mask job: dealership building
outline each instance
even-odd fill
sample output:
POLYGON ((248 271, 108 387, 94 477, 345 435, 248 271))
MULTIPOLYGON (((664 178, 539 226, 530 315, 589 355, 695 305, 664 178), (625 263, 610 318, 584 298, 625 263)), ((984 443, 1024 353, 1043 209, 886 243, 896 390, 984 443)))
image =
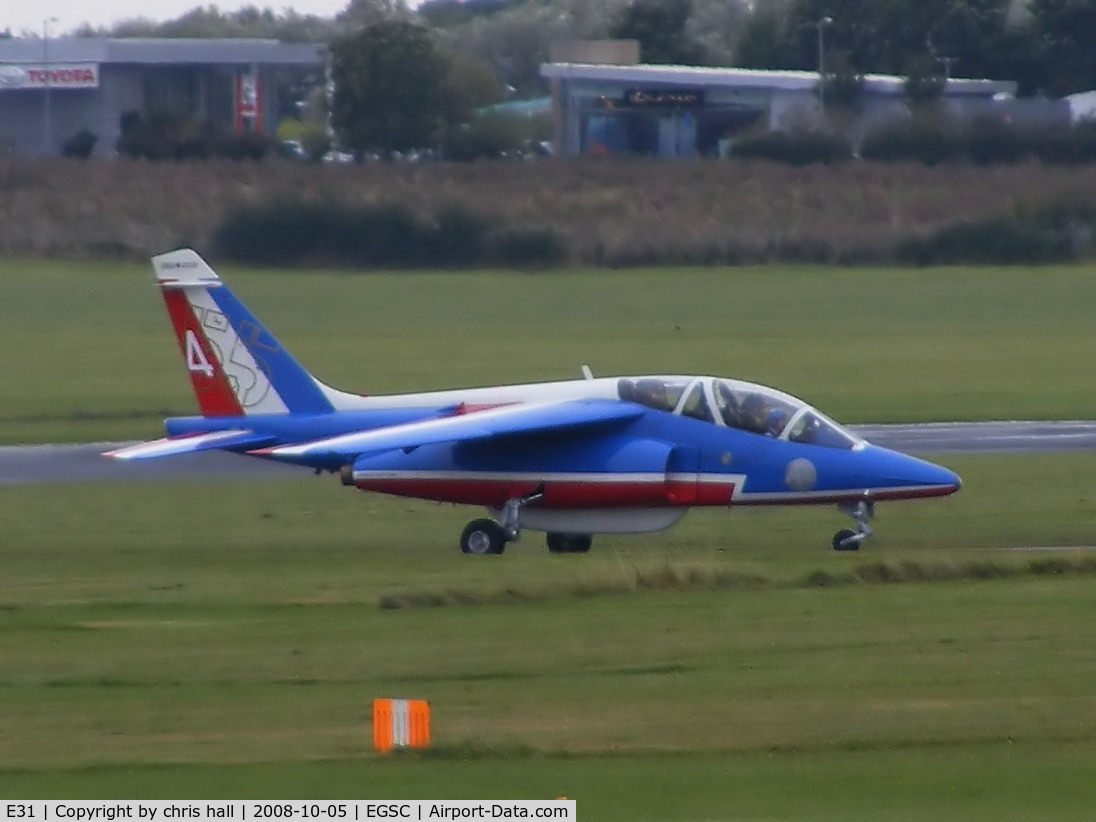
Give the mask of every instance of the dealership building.
MULTIPOLYGON (((648 155, 666 157, 720 156, 744 130, 793 130, 817 122, 822 104, 818 95, 819 73, 810 71, 788 71, 638 64, 639 50, 636 41, 595 41, 554 44, 551 62, 541 67, 541 73, 551 86, 554 133, 553 143, 559 156, 648 155)), ((943 90, 942 100, 954 116, 973 116, 990 110, 1016 93, 1016 82, 949 78, 943 90)), ((869 74, 864 77, 859 118, 861 128, 910 114, 905 102, 905 77, 869 74)))
POLYGON ((310 79, 312 86, 322 82, 327 50, 320 44, 287 44, 269 40, 65 38, 0 38, 0 145, 19 154, 57 154, 66 140, 83 128, 97 135, 96 153, 111 154, 119 136, 122 115, 131 111, 161 110, 184 116, 191 116, 237 132, 271 133, 295 101, 285 99, 284 91, 310 79))

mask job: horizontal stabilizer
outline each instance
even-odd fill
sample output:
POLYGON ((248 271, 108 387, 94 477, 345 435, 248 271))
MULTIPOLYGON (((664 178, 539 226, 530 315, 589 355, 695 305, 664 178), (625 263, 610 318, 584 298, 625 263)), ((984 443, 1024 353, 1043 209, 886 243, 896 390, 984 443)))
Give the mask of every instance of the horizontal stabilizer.
POLYGON ((481 441, 509 437, 534 436, 540 434, 568 432, 623 425, 642 416, 646 410, 633 404, 607 400, 577 400, 560 402, 513 405, 465 414, 433 419, 252 452, 292 462, 297 461, 307 463, 311 460, 335 457, 340 464, 352 461, 360 455, 399 449, 412 449, 436 443, 481 441))
POLYGON ((192 453, 200 451, 219 449, 238 450, 259 447, 272 441, 272 437, 245 429, 230 429, 228 430, 166 438, 136 444, 104 453, 103 456, 121 460, 141 460, 192 453))

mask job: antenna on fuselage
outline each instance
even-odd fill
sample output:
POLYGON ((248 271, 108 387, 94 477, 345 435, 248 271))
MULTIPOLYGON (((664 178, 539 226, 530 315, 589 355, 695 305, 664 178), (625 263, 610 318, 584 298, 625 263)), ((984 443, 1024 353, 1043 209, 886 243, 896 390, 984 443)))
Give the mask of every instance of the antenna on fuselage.
POLYGON ((581 367, 581 371, 583 376, 585 380, 593 380, 594 378, 593 374, 588 364, 583 364, 581 367))

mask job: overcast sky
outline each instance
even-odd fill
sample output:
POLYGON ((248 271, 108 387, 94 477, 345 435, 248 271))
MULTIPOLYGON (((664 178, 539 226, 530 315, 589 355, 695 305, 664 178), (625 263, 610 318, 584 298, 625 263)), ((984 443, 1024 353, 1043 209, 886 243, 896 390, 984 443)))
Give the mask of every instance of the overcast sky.
POLYGON ((219 0, 213 3, 196 0, 42 0, 41 4, 19 0, 3 0, 0 4, 0 30, 7 28, 18 37, 26 30, 41 37, 44 20, 56 17, 56 22, 49 22, 50 37, 70 33, 85 22, 98 26, 107 26, 125 19, 144 17, 159 21, 170 20, 197 6, 214 5, 227 12, 249 5, 264 7, 269 6, 277 11, 292 8, 299 13, 330 17, 345 8, 349 0, 240 0, 219 0))

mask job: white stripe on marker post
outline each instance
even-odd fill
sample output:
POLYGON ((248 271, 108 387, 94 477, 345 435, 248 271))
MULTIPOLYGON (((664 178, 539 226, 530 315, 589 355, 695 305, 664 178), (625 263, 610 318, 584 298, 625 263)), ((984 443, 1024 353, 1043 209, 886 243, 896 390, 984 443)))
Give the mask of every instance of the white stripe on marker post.
POLYGON ((430 716, 429 703, 422 700, 390 699, 374 699, 373 704, 373 734, 374 748, 381 753, 400 748, 428 748, 430 743, 430 716))

